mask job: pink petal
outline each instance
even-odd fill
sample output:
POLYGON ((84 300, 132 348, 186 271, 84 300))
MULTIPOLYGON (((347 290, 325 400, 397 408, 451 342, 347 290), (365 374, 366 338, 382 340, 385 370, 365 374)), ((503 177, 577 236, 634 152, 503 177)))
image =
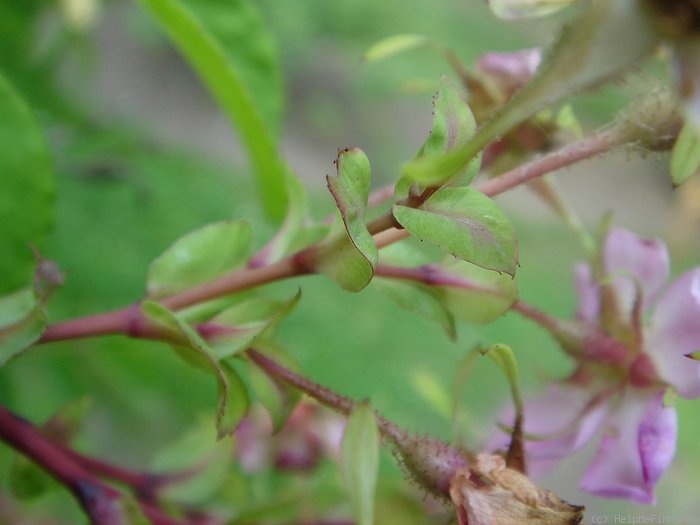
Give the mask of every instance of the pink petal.
POLYGON ((669 466, 674 455, 677 428, 675 409, 662 406, 663 392, 651 392, 629 389, 620 405, 608 421, 609 426, 601 441, 596 456, 584 475, 581 484, 582 489, 602 497, 622 498, 645 504, 654 504, 654 485, 669 466))
POLYGON ((700 397, 700 363, 684 356, 686 354, 700 350, 700 267, 687 272, 673 282, 659 301, 652 318, 648 336, 646 340, 646 350, 654 362, 662 378, 674 387, 681 396, 688 398, 700 397))
POLYGON ((623 228, 611 228, 606 238, 604 246, 604 258, 605 270, 609 277, 613 277, 613 284, 623 313, 627 314, 631 313, 637 294, 637 287, 641 288, 644 309, 654 302, 661 291, 669 276, 669 256, 665 245, 660 239, 653 239, 643 238, 623 228))
MULTIPOLYGON (((525 433, 539 439, 526 441, 525 446, 528 466, 533 473, 544 471, 557 460, 570 455, 587 444, 600 427, 607 413, 606 403, 591 403, 592 393, 586 389, 566 384, 554 384, 549 387, 547 391, 538 397, 525 403, 525 433)), ((504 448, 508 444, 509 436, 504 434, 500 438, 499 446, 504 448)), ((508 425, 512 425, 514 411, 510 410, 509 417, 503 419, 508 425)))
POLYGON ((593 278, 591 268, 588 264, 580 263, 575 266, 575 285, 579 299, 576 318, 579 320, 592 323, 596 322, 598 318, 600 309, 599 293, 600 293, 599 287, 593 278))
POLYGON ((485 74, 496 80, 501 88, 508 93, 512 93, 528 82, 532 77, 536 71, 541 61, 541 54, 540 50, 535 48, 511 52, 498 52, 486 53, 479 58, 476 63, 476 69, 480 72, 485 74))

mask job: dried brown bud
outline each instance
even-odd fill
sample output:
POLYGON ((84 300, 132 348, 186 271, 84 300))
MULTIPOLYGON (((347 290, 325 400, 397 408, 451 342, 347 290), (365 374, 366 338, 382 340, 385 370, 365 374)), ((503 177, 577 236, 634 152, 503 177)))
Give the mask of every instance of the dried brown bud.
POLYGON ((576 525, 582 521, 584 508, 568 504, 553 493, 535 486, 524 474, 506 467, 502 457, 493 455, 482 454, 476 457, 476 462, 468 467, 460 468, 452 478, 450 492, 452 500, 456 507, 459 525, 519 525, 523 524, 542 525, 576 525))

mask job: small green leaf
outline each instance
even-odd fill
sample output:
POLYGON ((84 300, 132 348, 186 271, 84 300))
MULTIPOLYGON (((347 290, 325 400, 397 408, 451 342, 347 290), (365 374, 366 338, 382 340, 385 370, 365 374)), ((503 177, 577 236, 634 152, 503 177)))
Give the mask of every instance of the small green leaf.
POLYGON ((332 278, 348 291, 358 291, 364 288, 372 279, 378 258, 378 251, 374 240, 366 228, 364 218, 370 186, 370 167, 368 159, 362 150, 355 148, 340 151, 336 161, 337 173, 335 177, 327 177, 329 188, 339 209, 348 237, 335 238, 319 246, 315 253, 314 267, 316 271, 332 278))
POLYGON ((496 16, 505 19, 513 19, 537 17, 545 16, 567 7, 579 1, 577 0, 488 0, 488 5, 496 16))
POLYGON ((514 228, 506 216, 491 199, 471 188, 455 187, 445 187, 437 191, 418 209, 395 204, 393 211, 395 218, 409 232, 420 239, 431 242, 447 252, 459 258, 485 268, 514 275, 517 264, 517 245, 514 228))
POLYGON ((173 333, 173 337, 180 340, 175 348, 187 363, 213 373, 216 378, 219 391, 218 408, 216 422, 218 439, 220 439, 235 431, 238 424, 247 411, 250 403, 247 387, 235 369, 223 362, 217 360, 215 353, 199 335, 196 331, 183 321, 174 313, 155 301, 146 300, 141 305, 142 311, 147 318, 162 328, 169 330, 173 333))
POLYGON ((482 349, 479 351, 484 355, 488 355, 497 365, 505 376, 509 384, 515 410, 515 424, 513 429, 511 442, 506 455, 506 463, 508 467, 523 472, 525 471, 525 457, 523 439, 524 410, 522 398, 519 387, 519 373, 516 359, 512 349, 507 345, 498 343, 482 349))
POLYGON ((0 297, 0 367, 7 363, 10 359, 30 346, 39 339, 45 327, 45 321, 36 297, 32 288, 24 288, 4 297, 0 297))
POLYGON ((280 75, 273 41, 267 32, 253 3, 247 0, 231 0, 222 3, 216 0, 135 0, 154 17, 198 74, 239 132, 250 157, 261 192, 264 208, 273 218, 282 218, 287 201, 284 182, 285 164, 278 152, 274 136, 278 127, 282 96, 280 75))
POLYGON ((390 299, 403 308, 421 317, 437 323, 444 329, 450 339, 455 340, 457 336, 454 317, 446 307, 441 297, 429 286, 418 283, 381 278, 373 280, 373 285, 390 299))
MULTIPOLYGON (((465 146, 474 134, 476 129, 476 122, 472 112, 459 90, 455 88, 447 78, 443 77, 439 90, 434 99, 434 117, 433 124, 429 137, 419 150, 415 158, 441 158, 446 152, 465 146)), ((402 189, 408 184, 418 183, 423 188, 440 185, 446 180, 441 172, 430 173, 422 172, 420 177, 413 177, 410 173, 405 176, 405 181, 400 180, 397 186, 397 198, 406 197, 401 193, 407 193, 402 189)), ((477 157, 462 169, 453 174, 460 177, 459 185, 469 185, 478 172, 481 158, 477 157)))
POLYGON ((150 265, 147 280, 147 290, 150 298, 162 298, 211 280, 244 265, 249 258, 251 230, 247 223, 240 221, 224 221, 205 226, 180 238, 150 265))
POLYGON ((30 109, 4 77, 0 75, 0 161, 0 176, 2 183, 0 196, 0 295, 15 291, 32 283, 35 257, 30 246, 40 244, 50 229, 53 217, 54 184, 49 150, 40 128, 30 109))
POLYGON ((374 413, 367 404, 360 404, 349 416, 342 443, 342 469, 345 482, 353 507, 355 519, 359 525, 372 525, 374 521, 374 501, 378 475, 379 459, 379 434, 374 413))
POLYGON ((674 187, 682 184, 700 168, 700 136, 692 123, 687 122, 683 127, 675 143, 671 153, 670 172, 674 187))
POLYGON ((430 43, 429 39, 423 35, 417 34, 397 34, 383 39, 373 44, 363 55, 363 59, 368 62, 373 62, 382 60, 398 54, 430 43))
POLYGON ((469 323, 488 324, 508 311, 518 297, 518 292, 515 279, 508 275, 495 272, 458 260, 454 260, 450 263, 445 263, 435 270, 436 273, 445 272, 446 281, 454 284, 436 285, 435 288, 448 311, 457 319, 469 323))
POLYGON ((302 292, 298 291, 293 297, 286 301, 279 301, 260 296, 250 297, 225 310, 211 320, 211 324, 221 328, 221 333, 212 335, 210 343, 219 359, 230 357, 254 345, 261 338, 270 337, 271 333, 282 319, 287 316, 298 303, 302 292))
POLYGON ((42 434, 56 442, 69 445, 80 431, 82 430, 86 416, 91 404, 90 398, 82 397, 69 401, 60 407, 51 417, 48 421, 41 426, 41 430, 42 434))

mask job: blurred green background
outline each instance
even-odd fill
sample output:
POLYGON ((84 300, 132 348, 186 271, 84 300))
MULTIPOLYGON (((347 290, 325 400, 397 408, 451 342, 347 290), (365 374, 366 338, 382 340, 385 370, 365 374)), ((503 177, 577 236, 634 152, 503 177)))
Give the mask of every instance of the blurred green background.
MULTIPOLYGON (((42 252, 58 262, 68 279, 49 307, 52 321, 94 313, 136 302, 143 294, 148 264, 179 236, 211 221, 239 217, 251 221, 258 247, 274 230, 258 209, 256 191, 235 134, 192 73, 150 19, 131 2, 70 0, 62 2, 28 1, 0 6, 0 68, 35 109, 52 147, 57 179, 55 227, 42 252), (74 25, 67 13, 71 5, 96 9, 83 28, 74 25)), ((469 66, 483 51, 508 50, 543 44, 552 38, 553 21, 510 24, 495 21, 481 2, 460 1, 262 0, 255 2, 277 43, 285 85, 285 109, 281 149, 309 189, 316 217, 324 217, 333 210, 324 182, 338 147, 359 146, 369 154, 377 187, 395 180, 402 162, 410 159, 430 128, 430 98, 441 74, 452 74, 445 60, 429 50, 420 50, 376 64, 361 63, 360 56, 376 40, 395 33, 422 33, 452 48, 469 66)), ((282 296, 302 287, 302 302, 282 325, 279 339, 310 377, 354 398, 367 399, 384 414, 416 432, 452 439, 453 431, 443 396, 450 394, 457 365, 475 344, 504 342, 513 346, 522 366, 524 389, 534 388, 543 377, 557 377, 569 368, 548 335, 512 313, 487 327, 460 326, 458 342, 450 342, 439 327, 401 310, 372 288, 352 296, 320 276, 270 286, 271 293, 282 296)), ((161 448, 175 441, 216 404, 213 380, 185 366, 163 345, 110 337, 37 347, 0 369, 0 401, 32 421, 42 422, 68 401, 87 396, 92 402, 79 448, 125 465, 146 466, 161 448)), ((626 153, 567 170, 561 185, 593 229, 606 211, 614 208, 616 222, 648 234, 671 234, 677 197, 666 183, 664 158, 638 160, 626 153), (629 196, 629 204, 619 202, 620 190, 629 196)), ((521 253, 518 280, 522 299, 567 318, 575 308, 570 269, 584 254, 569 231, 523 190, 502 200, 517 226, 521 253)), ((700 455, 695 446, 700 424, 696 407, 679 401, 681 435, 676 463, 658 487, 659 505, 652 510, 590 497, 576 490, 577 480, 592 448, 543 481, 570 501, 588 506, 588 516, 606 514, 700 516, 694 488, 699 482, 700 455)), ((507 383, 490 362, 483 361, 469 379, 462 402, 469 412, 468 427, 462 430, 474 449, 484 442, 507 395, 507 383)), ((635 86, 614 87, 585 98, 575 106, 586 127, 594 128, 621 105, 635 86)), ((60 492, 17 504, 26 515, 60 516, 63 524, 82 520, 68 495, 60 492)), ((678 241, 677 270, 686 269, 698 256, 697 245, 678 241)), ((5 485, 12 460, 8 449, 0 446, 0 492, 5 485)), ((398 480, 402 476, 387 453, 382 466, 385 478, 398 480)))

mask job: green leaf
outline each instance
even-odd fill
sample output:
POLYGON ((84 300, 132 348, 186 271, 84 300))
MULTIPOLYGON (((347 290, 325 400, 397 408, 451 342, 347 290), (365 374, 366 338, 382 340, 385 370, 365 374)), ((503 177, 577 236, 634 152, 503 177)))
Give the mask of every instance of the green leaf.
POLYGON ((202 504, 211 500, 216 494, 224 483, 232 468, 235 457, 231 452, 231 443, 227 441, 217 441, 211 418, 200 417, 187 432, 172 443, 157 452, 150 469, 155 472, 170 473, 193 472, 188 478, 166 486, 162 494, 167 500, 192 505, 202 504))
POLYGON ((433 270, 436 280, 440 280, 439 273, 444 272, 446 282, 452 281, 453 285, 439 285, 435 287, 447 310, 457 319, 469 323, 488 324, 508 311, 518 297, 516 282, 510 275, 494 272, 463 261, 454 260, 450 263, 446 263, 433 270))
POLYGON ((213 0, 135 0, 154 17, 200 77, 236 127, 249 154, 262 196, 262 202, 268 214, 275 218, 282 218, 287 201, 284 180, 285 164, 279 155, 274 137, 278 124, 281 95, 279 68, 272 41, 252 3, 247 0, 231 0, 224 2, 213 0))
POLYGON ((0 193, 0 265, 0 295, 15 291, 32 283, 35 256, 31 247, 40 244, 50 229, 53 217, 54 184, 49 150, 40 128, 30 109, 4 77, 0 75, 0 158, 0 175, 2 186, 0 193))
MULTIPOLYGON (((476 122, 472 112, 459 90, 455 88, 447 78, 443 76, 439 90, 433 101, 434 111, 433 125, 429 137, 416 154, 416 158, 441 158, 447 152, 462 147, 467 144, 474 134, 476 129, 476 122)), ((396 197, 401 198, 408 196, 408 188, 412 183, 417 183, 423 188, 440 185, 446 181, 442 173, 428 173, 422 172, 419 177, 415 177, 410 173, 406 174, 397 184, 396 197)), ((477 157, 462 169, 454 173, 460 178, 459 185, 469 185, 478 172, 481 158, 477 157)))
POLYGON ((682 184, 700 168, 700 136, 692 123, 687 122, 683 127, 675 143, 671 153, 670 172, 674 187, 682 184))
POLYGON ((445 331, 450 339, 455 340, 457 336, 454 317, 447 308, 442 299, 432 287, 418 283, 389 279, 373 279, 373 285, 390 299, 403 308, 421 317, 439 324, 445 331))
POLYGON ((505 376, 508 381, 515 409, 515 422, 512 434, 512 439, 505 457, 507 466, 521 472, 525 472, 525 457, 523 439, 524 409, 522 398, 519 387, 519 373, 516 359, 512 349, 507 345, 498 343, 485 348, 480 349, 481 355, 488 355, 497 365, 505 376))
POLYGON ((17 498, 23 500, 28 500, 35 499, 43 495, 49 490, 58 486, 52 477, 42 469, 24 456, 18 454, 14 456, 8 475, 8 485, 13 495, 17 498))
POLYGON ((577 0, 488 0, 488 5, 497 17, 508 19, 515 19, 545 16, 567 7, 579 1, 577 0))
POLYGON ((368 62, 373 62, 382 60, 398 54, 430 43, 429 39, 423 35, 417 34, 397 34, 383 39, 373 44, 363 55, 363 59, 368 62))
POLYGON ((146 317, 160 327, 170 331, 174 339, 179 340, 176 347, 177 352, 187 363, 205 370, 213 374, 217 381, 219 391, 218 408, 216 421, 217 433, 219 439, 234 432, 238 424, 247 411, 250 403, 247 387, 235 369, 223 362, 217 360, 215 353, 199 335, 198 333, 183 321, 174 313, 155 301, 146 300, 141 304, 142 311, 146 317))
POLYGON ((229 357, 252 346, 261 338, 270 337, 279 322, 290 313, 298 303, 301 296, 300 289, 293 297, 285 301, 279 301, 260 296, 248 298, 225 310, 211 320, 211 324, 221 328, 220 334, 213 334, 210 338, 210 343, 219 359, 229 357))
POLYGON ((211 280, 244 265, 249 258, 251 233, 249 224, 241 221, 226 221, 211 224, 190 233, 179 239, 151 264, 147 278, 147 290, 150 298, 162 298, 211 280))
POLYGON ((591 0, 583 3, 580 14, 562 29, 559 37, 549 49, 534 78, 514 95, 512 99, 481 127, 468 143, 441 156, 417 158, 404 167, 404 175, 415 180, 431 179, 448 180, 456 175, 490 143, 542 109, 551 106, 567 96, 602 85, 619 77, 653 52, 659 42, 653 19, 640 3, 627 0, 591 0), (623 47, 618 42, 626 42, 623 47))
POLYGON ((418 209, 395 204, 393 211, 396 220, 409 232, 420 239, 431 242, 456 257, 488 269, 507 273, 514 276, 517 264, 517 245, 514 228, 506 216, 491 199, 471 188, 455 187, 445 187, 437 191, 418 209))
POLYGON ((378 258, 378 251, 374 240, 366 228, 364 219, 370 187, 370 167, 368 159, 362 150, 355 148, 340 151, 336 160, 337 176, 327 176, 329 188, 341 213, 347 236, 332 240, 320 246, 315 253, 314 267, 317 271, 334 279, 344 288, 350 291, 358 291, 364 288, 372 279, 378 258))
POLYGON ((374 414, 371 408, 366 404, 361 404, 353 410, 348 419, 342 443, 342 469, 345 482, 353 507, 355 519, 359 525, 372 525, 374 521, 374 501, 378 475, 379 459, 379 434, 374 414))
POLYGON ((44 317, 32 288, 24 288, 4 297, 0 297, 0 367, 7 363, 10 359, 30 346, 39 339, 45 327, 44 317))

